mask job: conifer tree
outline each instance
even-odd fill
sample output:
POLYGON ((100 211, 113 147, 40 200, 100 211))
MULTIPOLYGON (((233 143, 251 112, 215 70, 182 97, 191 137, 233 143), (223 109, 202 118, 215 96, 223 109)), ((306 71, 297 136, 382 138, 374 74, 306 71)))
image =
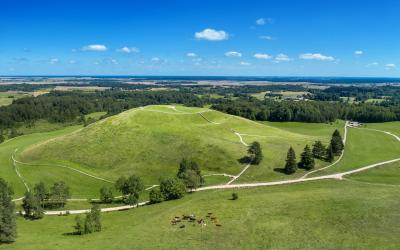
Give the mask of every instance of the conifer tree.
POLYGON ((334 154, 331 146, 332 145, 328 146, 326 154, 326 160, 329 162, 333 162, 334 158, 334 154))
POLYGON ((7 243, 15 241, 16 235, 16 228, 15 207, 15 203, 13 202, 11 197, 13 193, 13 191, 6 181, 0 178, 0 243, 7 243))
POLYGON ((304 169, 309 170, 313 169, 315 165, 315 161, 314 160, 313 155, 309 146, 307 145, 306 145, 302 154, 301 155, 301 159, 299 163, 299 167, 304 169))
POLYGON ((312 153, 314 158, 321 159, 323 159, 325 157, 326 153, 326 148, 322 143, 321 141, 316 141, 313 145, 312 153))
POLYGON ((336 155, 340 155, 344 147, 343 141, 339 131, 336 129, 332 135, 332 136, 331 140, 330 145, 332 149, 333 154, 336 155))
POLYGON ((296 172, 297 168, 296 158, 294 149, 291 147, 290 147, 287 153, 286 164, 284 170, 285 173, 288 174, 292 174, 296 172))

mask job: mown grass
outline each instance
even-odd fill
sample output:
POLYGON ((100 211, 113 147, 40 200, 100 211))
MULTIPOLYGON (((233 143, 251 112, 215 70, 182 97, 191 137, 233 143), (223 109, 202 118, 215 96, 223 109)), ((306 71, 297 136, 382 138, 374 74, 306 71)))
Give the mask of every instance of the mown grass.
POLYGON ((380 162, 388 160, 395 159, 400 157, 400 142, 398 141, 392 136, 380 132, 362 129, 349 128, 348 133, 348 138, 342 160, 337 164, 331 168, 318 172, 312 175, 322 175, 332 173, 342 172, 380 162))
POLYGON ((127 211, 102 214, 103 227, 102 232, 84 236, 69 235, 73 232, 74 216, 49 216, 37 221, 29 221, 19 218, 17 222, 19 236, 16 242, 10 245, 1 245, 0 249, 396 249, 400 243, 400 233, 398 208, 400 204, 400 194, 397 188, 387 187, 371 186, 343 181, 323 181, 283 186, 193 193, 180 200, 147 206, 127 211), (212 212, 222 226, 218 227, 207 220, 207 226, 202 227, 197 224, 185 223, 186 227, 173 226, 169 223, 173 217, 193 213, 203 219, 208 212, 212 212), (235 201, 230 200, 232 191, 238 193, 239 199, 235 201))
POLYGON ((362 128, 363 127, 365 128, 376 129, 390 132, 398 136, 400 136, 400 122, 396 121, 396 122, 377 123, 369 123, 363 124, 362 128))
POLYGON ((400 189, 400 161, 395 163, 380 166, 366 171, 353 174, 345 178, 352 180, 363 182, 367 184, 371 183, 372 184, 394 185, 398 185, 400 189))

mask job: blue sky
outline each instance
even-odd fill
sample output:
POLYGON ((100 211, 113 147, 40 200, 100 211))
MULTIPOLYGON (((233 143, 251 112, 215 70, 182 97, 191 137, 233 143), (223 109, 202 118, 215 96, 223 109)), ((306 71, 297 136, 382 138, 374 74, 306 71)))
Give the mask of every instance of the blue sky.
POLYGON ((100 1, 80 0, 36 1, 2 0, 0 4, 0 75, 198 75, 307 76, 400 76, 400 1, 337 0, 279 1, 225 0, 137 1, 100 1))

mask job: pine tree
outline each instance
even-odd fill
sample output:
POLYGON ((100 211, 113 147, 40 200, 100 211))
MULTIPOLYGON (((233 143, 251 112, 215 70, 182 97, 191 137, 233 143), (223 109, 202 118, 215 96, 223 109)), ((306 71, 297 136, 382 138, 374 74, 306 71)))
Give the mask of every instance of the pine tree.
POLYGON ((13 191, 6 181, 0 178, 0 243, 7 243, 15 241, 16 235, 16 228, 15 207, 15 203, 13 202, 11 197, 13 193, 13 191))
POLYGON ((344 147, 343 141, 339 131, 336 129, 332 135, 331 141, 330 144, 331 147, 334 155, 340 155, 344 147))
POLYGON ((321 141, 316 141, 313 145, 312 153, 314 158, 321 159, 323 159, 325 157, 326 153, 326 148, 322 143, 321 141))
POLYGON ((287 153, 286 166, 285 164, 284 172, 287 174, 292 174, 296 172, 297 168, 296 158, 294 149, 291 147, 290 147, 287 153))
POLYGON ((301 155, 301 159, 299 163, 299 167, 304 169, 309 170, 313 169, 315 165, 315 161, 314 160, 313 155, 309 146, 307 145, 306 145, 302 154, 301 155))
POLYGON ((329 162, 333 162, 334 158, 334 154, 331 146, 332 145, 328 146, 326 153, 326 160, 329 162))
POLYGON ((258 165, 261 161, 263 157, 262 150, 259 142, 255 141, 250 146, 248 150, 249 155, 250 155, 251 164, 258 165))

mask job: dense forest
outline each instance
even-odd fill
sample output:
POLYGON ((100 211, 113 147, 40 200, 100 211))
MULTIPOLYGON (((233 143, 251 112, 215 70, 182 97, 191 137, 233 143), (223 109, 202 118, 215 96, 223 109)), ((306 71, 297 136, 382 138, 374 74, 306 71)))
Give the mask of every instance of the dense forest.
POLYGON ((287 121, 310 122, 332 122, 337 119, 352 120, 356 120, 362 122, 380 122, 400 120, 400 106, 390 106, 388 107, 365 103, 356 104, 324 102, 320 101, 293 101, 289 100, 277 101, 267 99, 262 101, 252 97, 247 97, 234 100, 230 99, 220 99, 216 100, 212 107, 213 109, 254 120, 271 121, 287 121))

